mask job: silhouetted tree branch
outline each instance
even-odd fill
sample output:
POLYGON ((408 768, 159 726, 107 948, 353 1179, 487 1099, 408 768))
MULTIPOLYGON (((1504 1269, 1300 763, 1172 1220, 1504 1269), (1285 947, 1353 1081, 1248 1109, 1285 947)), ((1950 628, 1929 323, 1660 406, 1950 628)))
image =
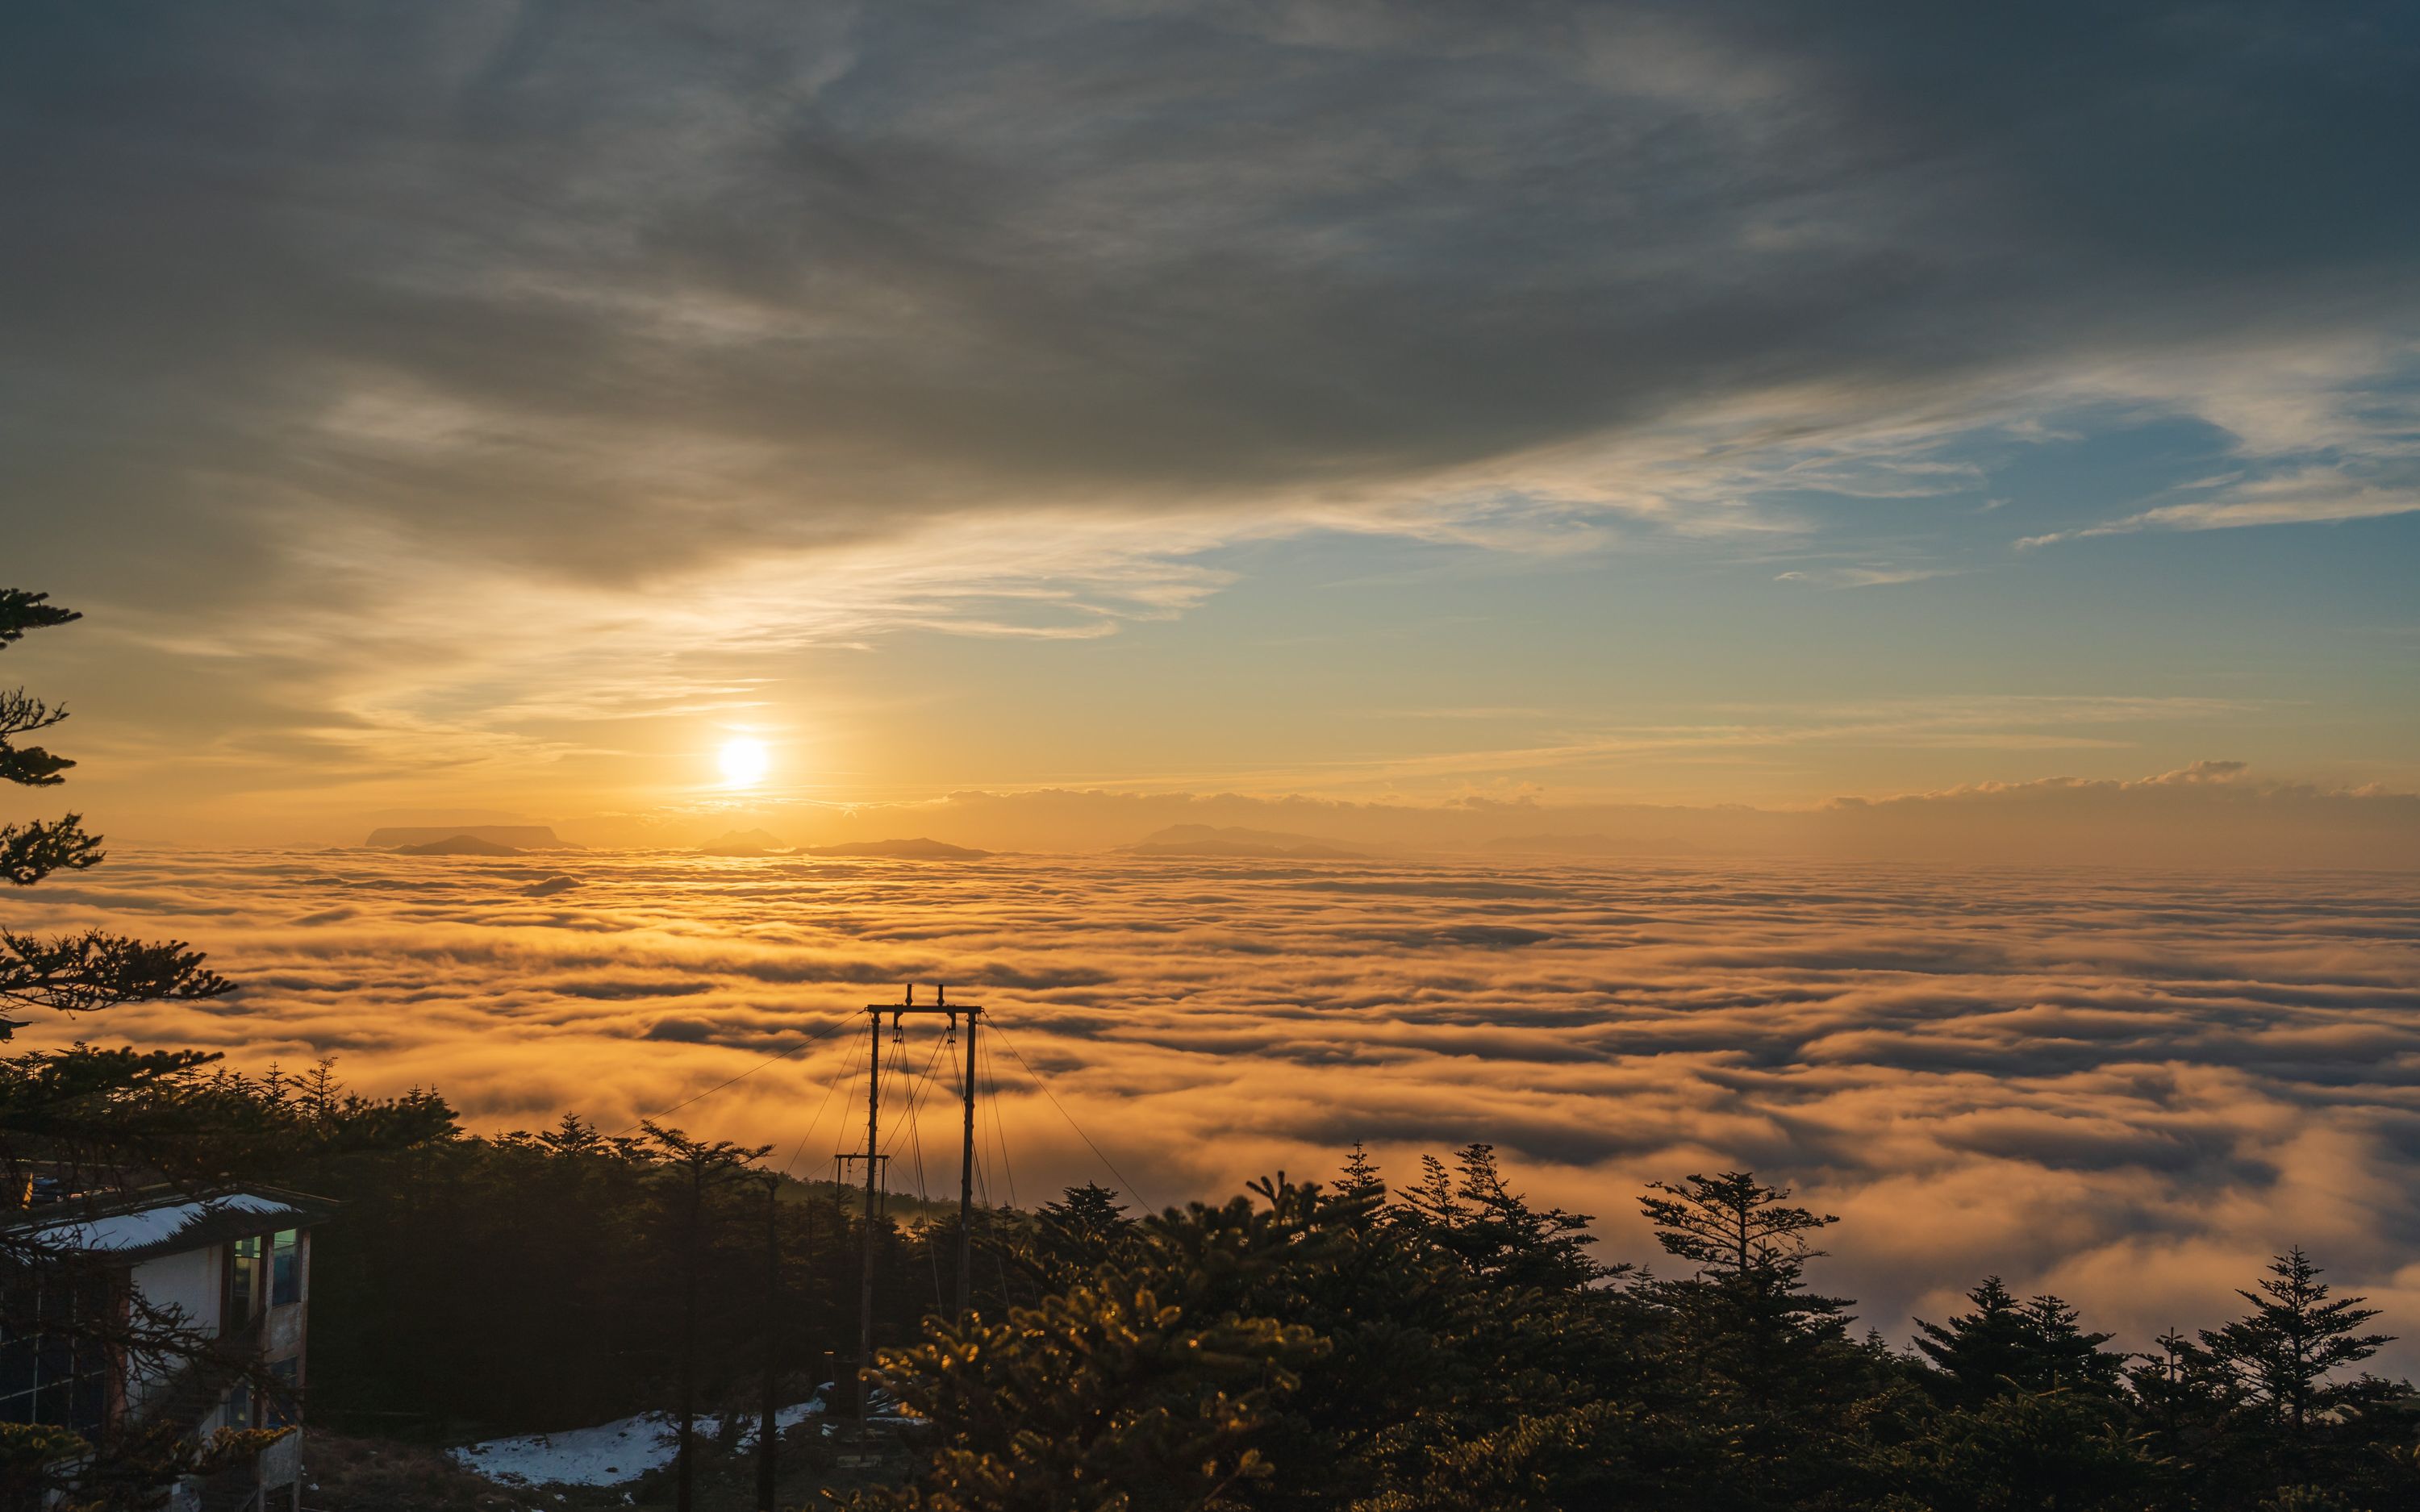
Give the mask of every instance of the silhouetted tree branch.
POLYGON ((0 876, 17 887, 30 887, 55 871, 88 869, 105 859, 98 839, 81 829, 81 816, 71 813, 56 821, 39 821, 0 826, 0 876))
POLYGON ((0 1004, 75 1014, 137 1001, 209 999, 232 992, 235 985, 204 965, 205 957, 179 941, 144 942, 98 931, 46 940, 0 930, 0 1004))

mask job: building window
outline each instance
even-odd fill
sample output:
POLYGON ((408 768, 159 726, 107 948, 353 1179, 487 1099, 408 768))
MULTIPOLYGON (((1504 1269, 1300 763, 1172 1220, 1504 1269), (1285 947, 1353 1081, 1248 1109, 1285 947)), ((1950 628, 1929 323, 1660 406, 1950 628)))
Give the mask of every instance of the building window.
POLYGON ((106 1416, 113 1369, 110 1349, 91 1335, 111 1319, 113 1295, 107 1277, 66 1266, 54 1270, 45 1266, 12 1288, 0 1327, 0 1421, 68 1427, 88 1434, 101 1427, 106 1416))
POLYGON ((271 1242, 272 1303, 278 1306, 299 1303, 302 1299, 302 1277, 299 1230, 284 1230, 273 1234, 271 1242))
POLYGON ((229 1311, 225 1328, 230 1331, 249 1321, 255 1310, 256 1300, 261 1296, 262 1242, 257 1236, 235 1240, 231 1245, 229 1311))

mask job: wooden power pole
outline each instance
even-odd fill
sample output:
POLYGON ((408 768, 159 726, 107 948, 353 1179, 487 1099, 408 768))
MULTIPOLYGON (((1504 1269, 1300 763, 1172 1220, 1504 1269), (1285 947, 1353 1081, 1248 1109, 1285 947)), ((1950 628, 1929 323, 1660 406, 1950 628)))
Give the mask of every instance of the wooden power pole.
POLYGON ((759 1512, 776 1512, 776 1492, 778 1477, 779 1435, 777 1430, 779 1401, 781 1268, 778 1234, 781 1179, 777 1174, 767 1180, 765 1345, 759 1426, 756 1506, 759 1512))
MULTIPOLYGON (((867 1419, 871 1393, 877 1185, 879 1165, 878 1116, 882 1005, 868 1005, 869 1029, 869 1074, 865 1163, 864 1228, 861 1257, 857 1415, 861 1425, 867 1419)), ((908 985, 901 1008, 912 1006, 913 985, 908 985)))
MULTIPOLYGON (((959 1242, 955 1292, 954 1319, 963 1325, 970 1312, 972 1260, 971 1229, 971 1206, 976 1134, 976 1034, 981 1009, 967 1009, 963 1107, 964 1112, 959 1242)), ((936 995, 945 1000, 945 986, 936 995)), ((954 1027, 954 1014, 950 1021, 954 1027)))

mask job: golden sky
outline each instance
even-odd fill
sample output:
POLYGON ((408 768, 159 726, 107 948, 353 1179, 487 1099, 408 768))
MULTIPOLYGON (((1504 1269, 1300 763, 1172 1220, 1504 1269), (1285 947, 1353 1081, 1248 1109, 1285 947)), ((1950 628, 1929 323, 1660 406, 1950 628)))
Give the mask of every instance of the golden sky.
POLYGON ((9 578, 90 612, 10 663, 76 710, 77 798, 114 834, 164 841, 354 841, 381 811, 500 811, 602 842, 690 838, 719 816, 728 740, 767 748, 751 802, 810 839, 850 807, 1045 789, 1368 802, 1812 806, 2058 779, 2112 784, 2246 763, 2245 781, 2334 794, 2420 791, 2420 467, 2412 197, 2397 193, 2415 109, 2393 54, 2354 26, 2244 9, 2225 25, 1969 12, 1810 28, 1794 8, 1018 8, 970 16, 912 6, 495 6, 386 12, 50 8, 0 23, 0 118, 12 230, 0 270, 0 502, 9 578))

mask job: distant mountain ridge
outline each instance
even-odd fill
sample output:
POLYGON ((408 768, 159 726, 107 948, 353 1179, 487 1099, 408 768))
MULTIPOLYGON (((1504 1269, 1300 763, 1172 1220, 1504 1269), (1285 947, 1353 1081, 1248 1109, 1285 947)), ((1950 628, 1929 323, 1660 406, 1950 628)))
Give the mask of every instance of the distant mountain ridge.
POLYGON ((458 834, 440 840, 396 847, 394 854, 411 856, 510 856, 525 854, 518 848, 465 834, 458 834))
POLYGON ((1152 833, 1137 843, 1122 848, 1127 854, 1141 856, 1298 859, 1367 859, 1366 853, 1351 850, 1311 836, 1241 827, 1187 824, 1170 826, 1152 833))
POLYGON ((744 831, 731 830, 695 848, 700 855, 743 857, 763 856, 785 852, 789 849, 788 843, 760 827, 744 831))
POLYGON ((986 857, 992 852, 950 844, 923 837, 795 847, 762 828, 729 831, 696 848, 696 854, 727 857, 794 856, 849 858, 884 858, 923 860, 966 860, 986 857))
POLYGON ((1637 847, 1624 845, 1601 833, 1579 835, 1558 835, 1548 834, 1503 837, 1486 841, 1478 848, 1483 852, 1567 856, 1607 856, 1623 854, 1637 847))
POLYGON ((366 848, 394 850, 439 843, 462 837, 517 850, 584 849, 581 845, 562 840, 548 825, 454 825, 450 826, 383 826, 373 830, 365 843, 366 848))
POLYGON ((950 860, 985 858, 993 853, 985 850, 957 846, 921 837, 913 839, 856 842, 803 848, 802 854, 823 856, 950 860))

